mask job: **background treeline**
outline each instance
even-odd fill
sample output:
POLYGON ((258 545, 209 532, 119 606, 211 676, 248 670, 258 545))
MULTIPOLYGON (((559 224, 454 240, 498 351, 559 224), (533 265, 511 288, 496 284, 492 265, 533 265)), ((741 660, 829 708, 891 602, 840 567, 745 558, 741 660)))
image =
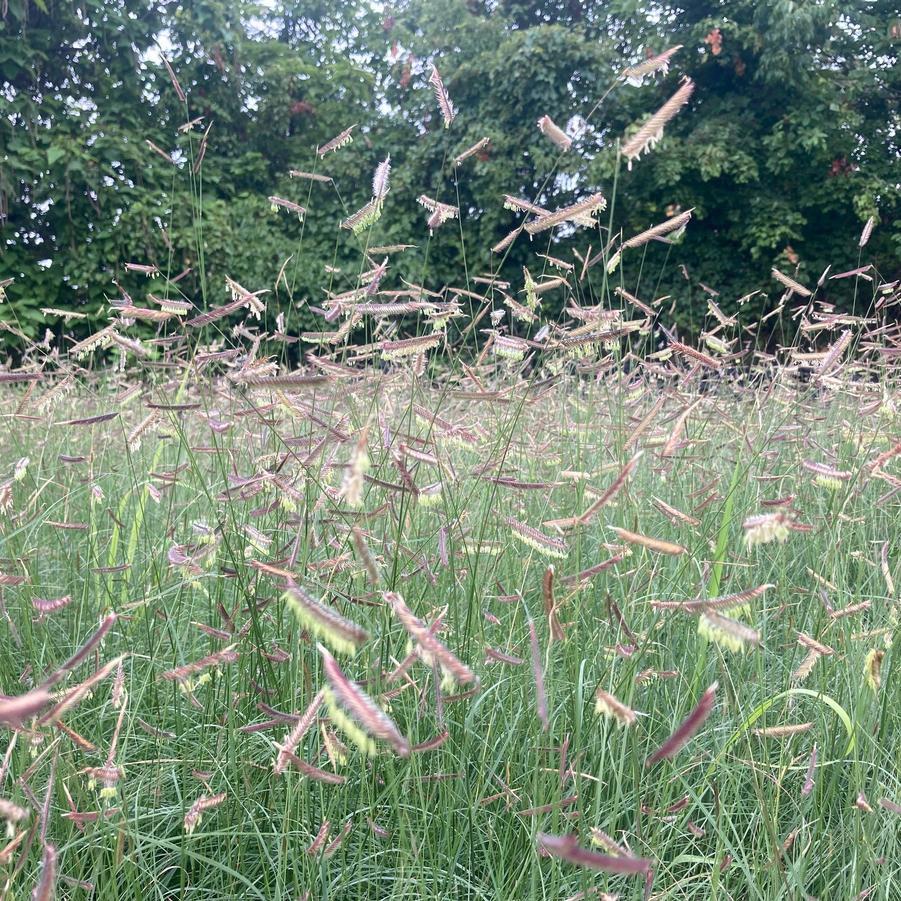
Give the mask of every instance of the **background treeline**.
MULTIPOLYGON (((648 298, 671 293, 677 321, 688 331, 706 306, 704 286, 715 288, 726 311, 752 291, 748 311, 770 310, 780 289, 768 276, 773 264, 812 283, 829 263, 838 271, 859 266, 858 236, 868 216, 878 220, 866 253, 887 278, 901 275, 899 18, 893 0, 679 2, 544 0, 406 0, 378 5, 364 0, 0 0, 0 282, 10 278, 4 317, 34 335, 60 320, 40 314, 40 307, 78 309, 91 317, 69 327, 86 330, 105 320, 117 284, 142 300, 149 284, 123 268, 125 262, 153 263, 171 277, 190 269, 177 286, 194 303, 224 303, 226 274, 253 290, 278 287, 290 328, 322 327, 306 305, 355 284, 364 244, 413 243, 419 247, 392 260, 391 280, 459 285, 493 265, 490 248, 517 224, 518 217, 501 206, 506 192, 555 208, 599 189, 616 200, 609 222, 628 236, 688 207, 696 210, 687 234, 678 245, 655 244, 615 277, 648 298), (617 164, 616 141, 674 92, 683 73, 698 84, 689 106, 668 126, 663 142, 629 171, 617 164), (373 169, 390 152, 393 178, 382 218, 363 242, 337 224, 369 199, 373 169), (586 123, 585 117, 624 67, 675 44, 684 45, 667 77, 639 86, 619 85, 586 123), (449 222, 429 238, 421 192, 461 206, 463 223, 449 222), (435 61, 459 113, 446 130, 427 82, 435 61), (563 159, 535 125, 545 113, 577 137, 563 159), (314 148, 355 123, 354 142, 320 162, 314 148), (307 219, 269 210, 273 193, 309 207, 307 219), (454 171, 451 158, 485 136, 491 146, 454 171), (290 169, 324 171, 335 179, 334 187, 290 178, 290 169), (161 47, 188 97, 182 104, 161 61, 161 47), (197 166, 202 136, 210 125, 203 161, 197 166), (148 140, 175 159, 174 166, 151 148, 148 140)), ((524 262, 534 267, 536 251, 573 259, 567 245, 598 253, 605 234, 584 232, 549 246, 520 237, 504 261, 503 274, 520 289, 524 262)))

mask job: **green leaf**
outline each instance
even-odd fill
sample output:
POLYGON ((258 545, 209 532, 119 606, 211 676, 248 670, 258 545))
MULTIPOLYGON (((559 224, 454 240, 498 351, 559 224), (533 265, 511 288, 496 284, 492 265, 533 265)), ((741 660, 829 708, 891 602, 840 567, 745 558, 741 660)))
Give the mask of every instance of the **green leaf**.
POLYGON ((65 150, 55 145, 52 145, 47 148, 47 161, 50 166, 54 165, 58 160, 65 156, 65 150))
POLYGON ((708 768, 705 778, 709 779, 713 774, 719 762, 744 733, 774 705, 783 698, 792 698, 798 696, 810 697, 829 706, 837 715, 845 728, 848 739, 848 743, 844 753, 847 757, 854 749, 856 745, 856 733, 853 720, 844 707, 837 702, 834 698, 821 692, 799 687, 795 687, 784 691, 766 699, 755 707, 748 716, 734 732, 718 753, 708 768))

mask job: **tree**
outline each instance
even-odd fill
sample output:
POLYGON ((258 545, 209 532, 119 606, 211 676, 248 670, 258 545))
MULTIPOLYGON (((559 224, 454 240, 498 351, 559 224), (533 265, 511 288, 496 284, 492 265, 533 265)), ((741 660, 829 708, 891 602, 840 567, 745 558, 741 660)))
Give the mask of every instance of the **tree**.
MULTIPOLYGON (((596 253, 617 234, 632 235, 684 209, 695 212, 681 243, 655 243, 625 257, 612 279, 646 296, 672 295, 680 328, 697 328, 702 285, 721 291, 720 304, 731 313, 739 296, 772 289, 772 264, 814 282, 828 263, 845 270, 858 265, 857 236, 870 215, 878 221, 867 252, 887 278, 901 276, 901 211, 898 198, 899 72, 892 6, 885 0, 820 3, 791 0, 600 4, 562 0, 399 0, 386 8, 363 0, 191 0, 11 0, 0 9, 0 258, 13 318, 34 335, 45 322, 42 306, 83 311, 85 330, 103 322, 120 287, 141 303, 150 286, 123 264, 152 263, 171 279, 149 290, 176 293, 198 306, 221 303, 226 274, 253 289, 278 292, 272 307, 294 331, 322 327, 313 311, 328 291, 347 290, 372 263, 362 256, 369 245, 413 242, 418 248, 392 257, 384 286, 414 282, 472 288, 472 276, 491 270, 521 291, 526 267, 538 274, 542 252, 573 259, 572 250, 596 253), (524 217, 502 205, 507 193, 554 209, 598 190, 612 201, 597 230, 558 230, 531 241, 523 233, 500 253, 493 249, 524 217), (626 172, 616 145, 675 91, 683 74, 697 83, 689 105, 666 127, 662 142, 626 172), (391 187, 377 221, 359 236, 338 225, 371 198, 373 171, 391 154, 391 187), (624 67, 680 43, 671 72, 636 87, 619 79, 624 67), (419 195, 460 207, 461 217, 429 233, 419 195), (458 112, 447 129, 429 83, 434 63, 458 112), (536 125, 546 115, 575 139, 564 153, 536 125), (315 148, 352 125, 352 145, 320 159, 315 148), (308 208, 304 217, 269 210, 273 194, 308 208), (291 169, 326 173, 331 183, 290 178, 291 169), (484 138, 491 140, 458 167, 452 160, 484 138)), ((597 265, 579 287, 588 303, 607 299, 606 269, 597 265)), ((853 303, 842 282, 826 283, 836 303, 853 303)), ((763 293, 745 307, 749 317, 773 306, 763 293)), ((560 312, 561 293, 542 299, 549 316, 560 312)))
MULTIPOLYGON (((662 4, 651 19, 642 3, 620 2, 614 6, 656 50, 668 44, 684 44, 678 66, 698 84, 690 108, 667 128, 666 140, 621 182, 625 206, 646 218, 630 217, 630 228, 640 228, 670 208, 695 208, 695 218, 678 256, 695 278, 722 290, 727 307, 752 290, 773 288, 767 272, 775 264, 814 282, 830 263, 842 270, 858 266, 857 238, 870 215, 878 222, 867 254, 889 279, 900 274, 901 229, 897 171, 900 154, 898 101, 901 94, 896 41, 890 36, 891 3, 718 2, 686 2, 662 4)), ((684 297, 688 289, 673 277, 664 286, 684 297)), ((609 171, 609 160, 598 160, 599 176, 609 171)), ((751 306, 757 313, 768 307, 765 299, 751 306)), ((832 288, 838 302, 849 300, 832 288)))
POLYGON ((148 51, 162 24, 163 5, 145 0, 89 0, 75 4, 65 0, 10 0, 0 21, 0 81, 3 87, 0 103, 0 225, 3 270, 20 278, 7 289, 10 306, 19 322, 32 330, 45 320, 37 308, 45 305, 77 309, 109 287, 110 267, 134 248, 136 235, 124 236, 117 226, 124 210, 140 200, 146 186, 130 177, 146 160, 146 147, 137 139, 152 125, 144 99, 145 81, 140 72, 142 55, 148 51))

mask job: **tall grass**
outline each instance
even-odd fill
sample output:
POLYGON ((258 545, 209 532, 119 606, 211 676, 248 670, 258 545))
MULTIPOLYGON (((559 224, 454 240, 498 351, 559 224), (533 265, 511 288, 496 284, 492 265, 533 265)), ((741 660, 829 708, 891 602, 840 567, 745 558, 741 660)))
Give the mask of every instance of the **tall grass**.
MULTIPOLYGON (((774 358, 756 352, 757 327, 712 305, 697 345, 669 332, 662 299, 641 300, 622 274, 649 240, 672 240, 673 222, 628 239, 615 232, 611 198, 608 225, 580 225, 598 204, 568 214, 603 252, 564 260, 566 319, 541 327, 544 276, 525 278, 520 299, 491 272, 430 293, 425 241, 421 286, 393 283, 392 265, 363 252, 356 281, 330 289, 321 345, 291 371, 277 304, 234 282, 229 316, 219 318, 212 295, 186 316, 132 299, 114 306, 112 326, 97 339, 122 357, 119 368, 84 363, 92 342, 61 354, 33 342, 22 365, 3 374, 0 505, 3 509, 0 656, 1 799, 9 802, 10 842, 0 856, 4 895, 45 897, 452 898, 898 898, 899 840, 898 559, 897 331, 889 318, 898 290, 863 270, 874 290, 868 318, 839 316, 804 286, 786 286, 781 304, 801 325, 774 358), (156 337, 137 342, 126 330, 150 317, 156 337)), ((431 228, 447 227, 438 196, 425 211, 431 228)), ((201 166, 195 212, 198 260, 202 253, 201 166)), ((450 127, 454 110, 438 75, 432 79, 450 127)), ((153 293, 175 300, 178 288, 166 278, 153 293)), ((550 237, 535 253, 562 254, 550 237)), ((536 255, 535 274, 556 264, 536 255)), ((571 147, 545 123, 563 153, 571 147)))

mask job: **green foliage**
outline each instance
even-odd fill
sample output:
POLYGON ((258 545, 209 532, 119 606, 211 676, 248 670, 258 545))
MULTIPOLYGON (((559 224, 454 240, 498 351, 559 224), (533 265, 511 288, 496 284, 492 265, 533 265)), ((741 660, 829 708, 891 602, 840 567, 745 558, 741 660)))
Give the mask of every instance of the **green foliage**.
MULTIPOLYGON (((680 259, 693 275, 723 291, 726 300, 767 285, 766 273, 780 258, 799 268, 800 278, 815 281, 828 264, 845 270, 858 265, 856 237, 870 215, 878 222, 867 254, 885 274, 897 274, 901 234, 898 230, 898 100, 901 95, 896 42, 888 31, 891 3, 730 2, 664 4, 662 10, 637 30, 645 36, 651 26, 659 30, 654 48, 683 43, 678 66, 698 84, 691 107, 667 129, 668 139, 620 185, 628 207, 642 213, 658 198, 698 210, 680 259)), ((615 4, 620 15, 642 16, 641 3, 615 4)))
MULTIPOLYGON (((147 285, 123 271, 125 261, 153 263, 171 277, 190 269, 177 288, 196 305, 222 302, 225 273, 254 290, 269 289, 288 258, 285 312, 297 327, 317 327, 305 301, 315 305, 332 282, 323 269, 334 264, 343 290, 360 270, 360 240, 335 226, 369 199, 371 171, 390 152, 394 171, 384 213, 363 243, 414 242, 421 250, 398 260, 393 276, 464 286, 472 274, 498 266, 518 291, 522 267, 539 249, 570 258, 568 246, 604 245, 603 234, 530 243, 523 235, 500 260, 489 249, 520 221, 499 203, 505 192, 554 208, 597 190, 618 194, 612 226, 628 236, 683 208, 696 210, 687 238, 678 247, 650 246, 639 271, 627 267, 620 275, 628 286, 649 272, 655 292, 673 294, 682 326, 690 327, 698 281, 719 289, 725 310, 753 289, 772 290, 768 269, 777 262, 814 281, 829 263, 843 270, 858 265, 855 240, 868 216, 878 219, 867 254, 888 278, 897 276, 901 237, 897 183, 899 70, 889 2, 686 2, 654 6, 626 0, 601 5, 568 2, 401 0, 382 12, 365 2, 170 0, 10 0, 0 20, 0 277, 14 277, 7 308, 19 326, 33 333, 45 322, 40 306, 79 310, 89 315, 85 329, 104 321, 117 284, 140 300, 147 285), (670 124, 658 148, 616 179, 616 142, 632 124, 645 118, 675 91, 679 72, 698 85, 689 107, 670 124), (585 118, 625 66, 676 43, 684 44, 670 76, 642 86, 620 85, 589 119, 585 118), (464 215, 429 237, 416 197, 423 192, 460 206, 464 215), (445 130, 427 81, 435 61, 459 114, 445 130), (535 126, 545 113, 577 136, 572 152, 562 156, 535 126), (306 224, 286 215, 269 216, 266 198, 275 193, 310 207, 306 224), (351 124, 357 124, 353 146, 320 162, 314 148, 351 124), (294 168, 327 170, 338 190, 287 178, 294 168), (486 136, 491 147, 454 171, 452 157, 486 136), (163 49, 188 97, 182 104, 162 64, 163 49), (175 159, 172 165, 148 146, 148 140, 175 159), (205 157, 195 168, 208 125, 205 157), (186 134, 179 127, 199 117, 186 134)), ((774 302, 759 295, 760 311, 774 302)))

